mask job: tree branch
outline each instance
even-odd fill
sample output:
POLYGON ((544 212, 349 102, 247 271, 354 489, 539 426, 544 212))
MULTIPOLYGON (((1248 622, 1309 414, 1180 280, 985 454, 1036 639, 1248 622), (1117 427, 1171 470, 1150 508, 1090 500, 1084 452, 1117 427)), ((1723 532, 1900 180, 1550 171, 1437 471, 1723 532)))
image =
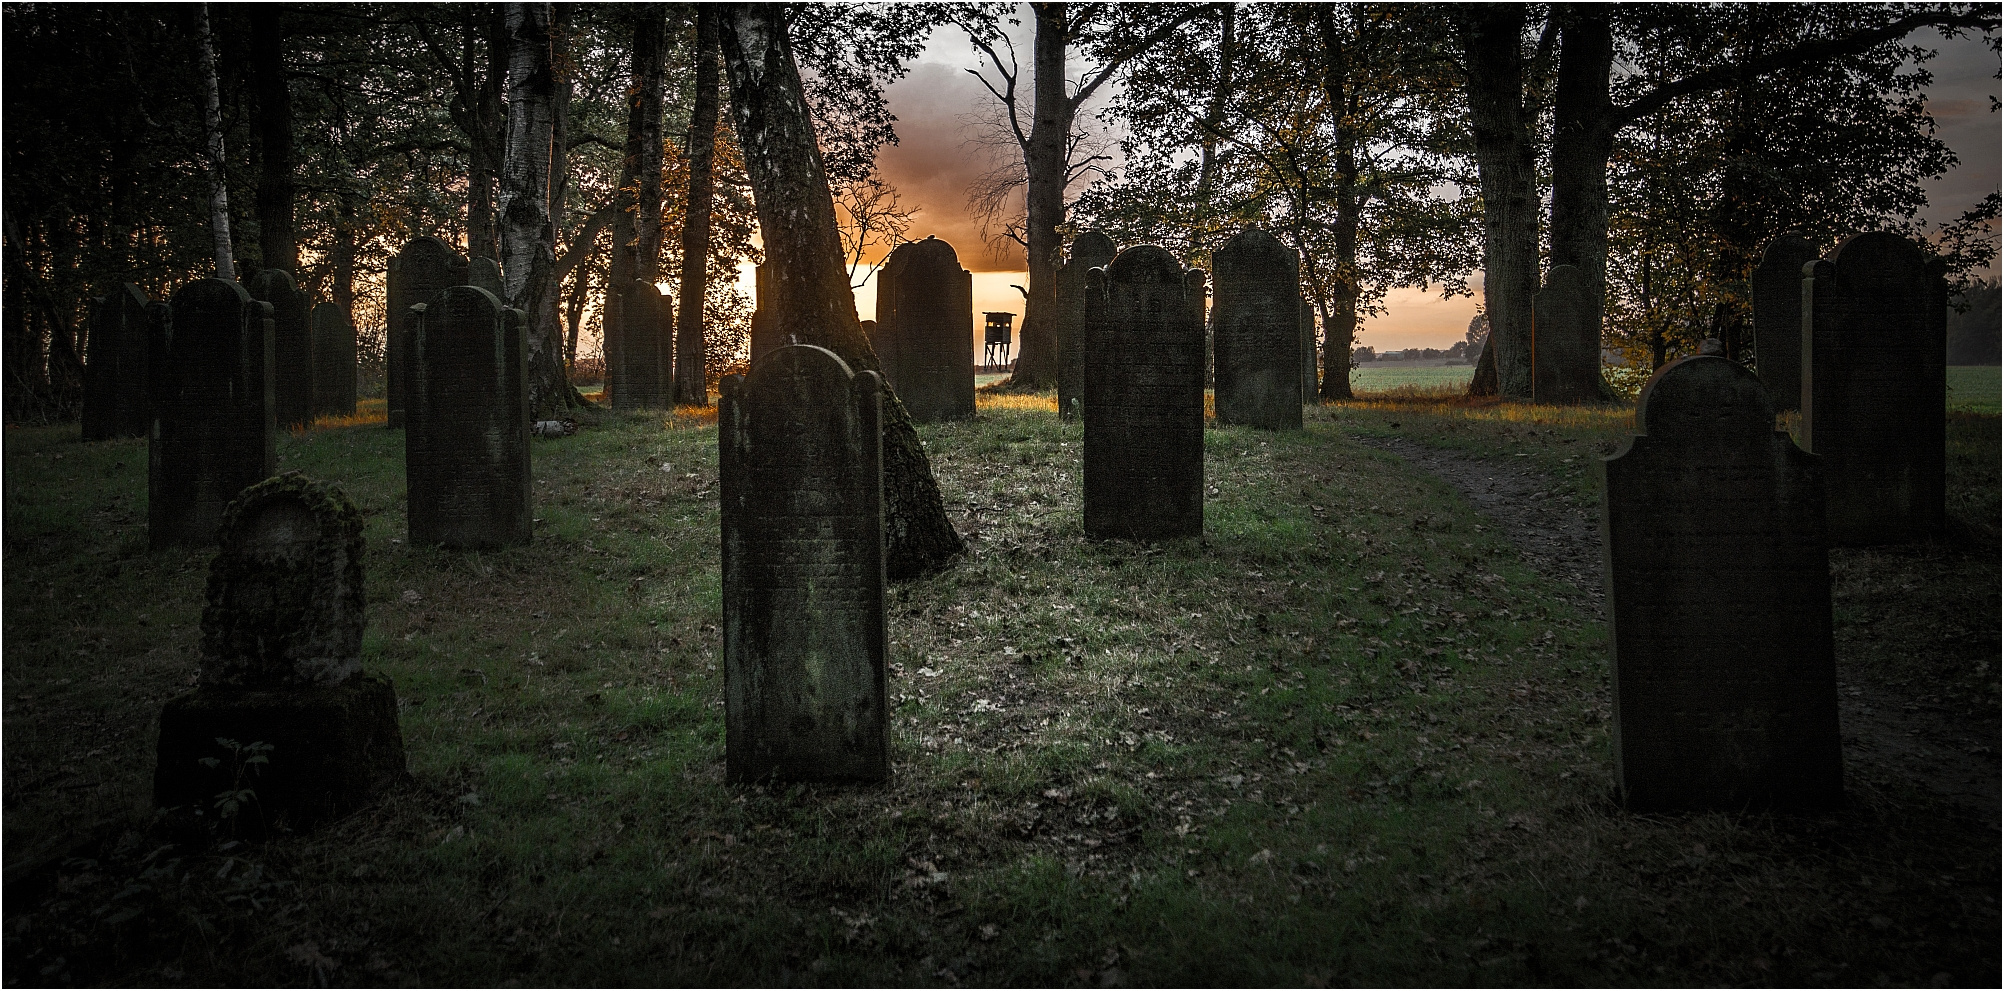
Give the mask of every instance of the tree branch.
POLYGON ((1074 95, 1068 99, 1069 109, 1074 112, 1124 64, 1144 52, 1153 48, 1180 27, 1200 14, 1215 9, 1216 5, 1208 4, 1187 8, 1176 17, 1164 23, 1146 37, 1110 58, 1098 73, 1088 82, 1082 85, 1074 95))
POLYGON ((590 256, 590 249, 599 234, 613 218, 616 211, 616 207, 608 205, 600 208, 588 216, 577 234, 572 237, 563 256, 556 261, 552 282, 559 283, 579 264, 590 256))

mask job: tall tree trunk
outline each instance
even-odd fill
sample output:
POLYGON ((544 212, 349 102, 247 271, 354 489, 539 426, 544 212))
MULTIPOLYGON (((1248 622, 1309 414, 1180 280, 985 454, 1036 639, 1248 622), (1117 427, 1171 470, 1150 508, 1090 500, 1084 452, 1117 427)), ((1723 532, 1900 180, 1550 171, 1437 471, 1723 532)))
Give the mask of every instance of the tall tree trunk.
POLYGON ((563 344, 558 316, 553 227, 549 201, 557 85, 553 67, 552 14, 549 3, 508 3, 508 140, 501 181, 500 212, 503 276, 509 305, 523 311, 527 322, 530 406, 537 417, 574 405, 577 400, 562 360, 563 344))
POLYGON ((352 190, 343 190, 339 198, 333 241, 330 297, 352 320, 356 269, 358 194, 352 190))
POLYGON ((714 6, 702 4, 696 10, 695 89, 686 153, 688 164, 688 194, 683 231, 683 257, 675 354, 675 401, 687 405, 704 406, 708 405, 704 316, 711 237, 711 217, 714 203, 713 165, 718 109, 719 74, 717 65, 718 21, 714 6))
POLYGON ((1539 199, 1531 115, 1525 106, 1524 75, 1521 41, 1527 15, 1523 3, 1475 5, 1464 13, 1458 25, 1466 58, 1468 103, 1483 201, 1485 310, 1491 326, 1487 360, 1494 360, 1500 395, 1526 400, 1532 397, 1531 329, 1533 300, 1539 287, 1538 228, 1539 199))
POLYGON ((1324 325, 1323 374, 1320 393, 1324 399, 1351 400, 1350 366, 1359 313, 1360 283, 1357 256, 1360 223, 1358 145, 1360 141, 1356 119, 1355 46, 1347 43, 1330 4, 1315 6, 1316 26, 1323 42, 1322 86, 1332 121, 1335 140, 1334 217, 1334 265, 1328 279, 1328 310, 1324 325))
MULTIPOLYGON (((720 12, 720 46, 726 62, 734 121, 753 191, 761 235, 775 282, 779 324, 803 341, 827 348, 859 370, 881 371, 879 363, 859 325, 824 167, 785 27, 783 6, 774 4, 730 4, 720 12)), ((916 577, 943 569, 964 546, 947 517, 927 456, 901 400, 887 392, 883 420, 883 457, 887 571, 895 579, 916 577)))
POLYGON ((204 123, 210 183, 210 217, 216 278, 234 281, 236 276, 230 232, 225 149, 220 109, 220 99, 213 40, 207 3, 202 3, 196 9, 199 69, 204 92, 204 123))
MULTIPOLYGON (((1210 204, 1215 175, 1215 151, 1222 134, 1228 103, 1233 87, 1236 40, 1236 3, 1223 4, 1220 28, 1218 64, 1213 90, 1200 129, 1200 161, 1196 200, 1204 220, 1208 220, 1211 213, 1210 204)), ((1199 232, 1199 237, 1208 232, 1207 228, 1199 232)))
POLYGON ((1613 49, 1608 9, 1600 4, 1569 4, 1565 10, 1555 95, 1551 151, 1552 193, 1550 212, 1551 265, 1574 265, 1585 277, 1585 300, 1590 316, 1578 330, 1592 338, 1541 350, 1539 399, 1548 401, 1579 402, 1597 399, 1600 393, 1600 331, 1604 306, 1608 234, 1608 168, 1614 137, 1610 83, 1613 49), (1565 363, 1546 356, 1562 356, 1571 356, 1565 363))
POLYGON ((493 4, 463 4, 464 16, 461 26, 462 59, 467 77, 479 80, 467 101, 469 105, 465 126, 469 148, 469 182, 467 228, 469 257, 500 259, 498 227, 495 214, 494 191, 500 168, 506 123, 503 117, 502 95, 506 86, 507 40, 505 15, 493 4))
POLYGON ((649 4, 637 8, 634 29, 634 91, 629 97, 629 130, 637 133, 634 272, 633 279, 653 284, 660 279, 661 272, 664 127, 663 119, 666 76, 666 47, 665 12, 660 6, 649 4))
POLYGON ((1056 275, 1061 263, 1062 244, 1058 229, 1064 219, 1064 195, 1068 170, 1067 143, 1076 113, 1065 87, 1068 42, 1067 3, 1032 3, 1036 24, 1033 64, 1034 109, 1024 157, 1026 173, 1026 240, 1028 273, 1025 308, 1017 356, 1010 384, 1014 388, 1039 390, 1056 386, 1061 358, 1056 339, 1056 275))
POLYGON ((255 203, 259 227, 260 266, 298 273, 298 252, 294 219, 296 188, 292 112, 288 81, 284 66, 285 35, 280 20, 280 4, 254 4, 249 7, 252 38, 251 70, 256 96, 256 126, 260 155, 260 174, 255 203))
POLYGON ((561 232, 567 223, 568 166, 570 133, 569 118, 574 89, 574 67, 570 47, 572 3, 552 3, 552 30, 551 35, 553 90, 551 160, 548 197, 553 231, 561 232))

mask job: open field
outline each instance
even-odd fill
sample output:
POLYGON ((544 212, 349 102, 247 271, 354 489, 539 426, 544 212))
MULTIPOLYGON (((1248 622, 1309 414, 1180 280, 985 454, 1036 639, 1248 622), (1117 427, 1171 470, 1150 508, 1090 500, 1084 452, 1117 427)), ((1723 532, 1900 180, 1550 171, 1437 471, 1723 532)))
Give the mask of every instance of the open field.
POLYGON ((1434 365, 1391 363, 1366 363, 1353 367, 1351 381, 1353 390, 1359 392, 1380 392, 1403 386, 1411 386, 1428 389, 1447 387, 1465 388, 1473 377, 1474 367, 1470 365, 1434 365))
POLYGON ((406 547, 402 432, 361 424, 282 437, 280 467, 339 481, 367 514, 369 619, 364 667, 395 680, 413 780, 365 811, 312 836, 198 849, 150 833, 147 805, 159 706, 191 684, 207 555, 146 552, 144 442, 79 443, 76 427, 5 431, 5 982, 20 984, 1386 984, 1998 984, 1998 417, 1951 414, 1951 542, 1835 555, 1850 808, 1825 816, 1630 816, 1610 799, 1607 634, 1592 581, 1563 574, 1421 460, 1439 457, 1520 486, 1526 508, 1578 529, 1598 518, 1594 459, 1627 432, 1631 411, 1389 400, 1311 408, 1302 433, 1206 432, 1206 537, 1154 547, 1082 539, 1078 426, 1058 423, 1050 396, 982 395, 979 419, 923 428, 950 511, 971 549, 954 569, 891 594, 894 778, 881 788, 724 786, 715 420, 702 415, 587 414, 580 436, 533 442, 537 542, 497 554, 406 547), (1950 763, 1989 776, 1988 798, 1935 788, 1927 769, 1950 763))
POLYGON ((2000 366, 1950 366, 1947 370, 1948 404, 1950 409, 1997 415, 2000 411, 2000 366))

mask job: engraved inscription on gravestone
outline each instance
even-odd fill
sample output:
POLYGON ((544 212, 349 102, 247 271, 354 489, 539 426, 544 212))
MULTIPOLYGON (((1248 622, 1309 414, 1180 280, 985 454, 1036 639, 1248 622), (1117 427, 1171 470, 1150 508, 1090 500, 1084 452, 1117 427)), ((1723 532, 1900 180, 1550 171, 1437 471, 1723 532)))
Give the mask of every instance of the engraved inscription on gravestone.
POLYGON ((232 816, 214 824, 241 835, 261 833, 276 825, 305 828, 352 810, 383 784, 404 774, 405 760, 393 687, 386 681, 360 674, 364 621, 362 515, 339 489, 290 472, 247 489, 226 511, 208 582, 202 629, 198 690, 170 701, 163 711, 154 784, 155 802, 193 820, 214 822, 225 810, 214 801, 218 793, 246 788, 251 792, 232 816), (222 742, 264 747, 258 767, 243 766, 249 755, 222 742))
POLYGON ((1891 233, 1865 233, 1846 239, 1830 258, 1808 266, 1802 288, 1805 312, 1802 359, 1805 369, 1799 434, 1804 447, 1823 457, 1830 541, 1837 545, 1857 546, 1915 541, 1940 533, 1945 525, 1946 290, 1944 280, 1912 241, 1891 233))
POLYGON ((409 363, 410 381, 406 458, 409 540, 412 545, 440 544, 457 549, 493 548, 530 542, 532 518, 525 324, 520 311, 503 307, 493 294, 473 286, 449 287, 417 310, 409 363))
POLYGON ((1841 773, 1829 580, 1819 462, 1776 429, 1768 393, 1756 375, 1726 358, 1700 356, 1669 362, 1646 385, 1636 413, 1643 432, 1602 463, 1604 560, 1614 645, 1615 755, 1618 782, 1628 806, 1637 810, 1738 809, 1753 806, 1826 806, 1841 800, 1841 773))
POLYGON ((314 411, 316 416, 333 417, 351 417, 355 415, 357 386, 356 377, 357 366, 356 331, 348 313, 336 303, 320 303, 312 310, 314 411))
POLYGON ((1263 230, 1247 226, 1213 254, 1216 296, 1212 312, 1215 365, 1215 417, 1220 424, 1253 426, 1265 429, 1299 429, 1302 425, 1302 335, 1298 253, 1263 230))
POLYGON ((313 361, 309 295, 297 287, 290 273, 282 270, 262 270, 252 279, 248 289, 253 298, 272 306, 273 334, 272 376, 274 416, 279 429, 309 426, 313 417, 313 361))
POLYGON ((615 410, 672 408, 672 377, 673 317, 668 302, 653 283, 636 281, 622 297, 617 309, 620 349, 616 369, 608 368, 608 381, 613 384, 612 399, 615 410))
POLYGON ((719 405, 727 771, 729 780, 876 781, 888 776, 888 744, 881 431, 881 377, 870 371, 853 373, 839 357, 819 347, 791 346, 774 350, 752 366, 749 376, 725 378, 719 405))
POLYGON ((1069 420, 1081 414, 1084 394, 1085 340, 1085 295, 1086 275, 1091 269, 1104 267, 1111 262, 1117 252, 1109 236, 1097 229, 1082 234, 1073 242, 1068 260, 1059 271, 1056 282, 1057 306, 1055 326, 1061 361, 1060 375, 1057 388, 1061 418, 1069 420))
POLYGON ((1817 259, 1816 246, 1796 232, 1780 234, 1768 242, 1749 280, 1757 367, 1761 381, 1767 387, 1778 411, 1800 408, 1803 372, 1801 360, 1803 266, 1817 259))
POLYGON ((892 362, 878 355, 890 384, 916 423, 925 423, 973 417, 975 410, 974 392, 973 315, 971 274, 961 268, 951 244, 931 236, 901 245, 892 252, 878 273, 877 316, 878 334, 895 342, 892 362))
POLYGON ((148 388, 151 424, 149 451, 149 538, 153 548, 212 544, 225 507, 242 491, 274 473, 276 427, 271 392, 272 331, 269 305, 255 301, 234 281, 206 279, 187 284, 174 294, 170 305, 150 307, 148 388))
POLYGON ((1085 340, 1084 523, 1088 538, 1168 539, 1201 536, 1203 523, 1204 335, 1202 316, 1203 271, 1184 271, 1173 254, 1150 244, 1123 250, 1108 267, 1087 273, 1085 340))
POLYGON ((148 299, 136 285, 125 283, 90 301, 90 324, 82 417, 82 438, 87 441, 144 436, 148 430, 147 393, 147 363, 148 299))
MULTIPOLYGON (((408 339, 412 332, 410 307, 428 302, 447 287, 469 284, 469 262, 437 237, 425 236, 411 240, 389 260, 387 276, 386 339, 387 425, 394 428, 405 425, 408 339)), ((498 299, 504 294, 494 291, 498 299)))

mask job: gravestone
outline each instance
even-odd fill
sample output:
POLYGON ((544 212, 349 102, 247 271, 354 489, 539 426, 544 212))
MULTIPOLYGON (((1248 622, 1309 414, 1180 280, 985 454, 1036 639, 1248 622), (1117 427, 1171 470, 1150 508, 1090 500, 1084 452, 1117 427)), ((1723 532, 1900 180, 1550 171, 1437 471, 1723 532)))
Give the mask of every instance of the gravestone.
POLYGON ((1213 254, 1216 296, 1212 317, 1215 375, 1214 414, 1219 424, 1251 426, 1268 430, 1301 429, 1303 361, 1298 253, 1263 230, 1247 226, 1213 254))
POLYGON ((776 326, 778 313, 777 280, 771 275, 768 265, 762 264, 755 267, 755 307, 751 322, 748 362, 754 364, 765 354, 788 343, 785 334, 776 326))
POLYGON ((654 284, 637 280, 621 298, 616 319, 619 326, 619 353, 616 363, 609 362, 607 377, 612 389, 613 408, 620 410, 673 408, 672 381, 673 316, 667 301, 654 284))
POLYGON ((148 431, 147 394, 147 363, 148 299, 136 285, 125 283, 90 301, 85 389, 82 416, 82 438, 87 441, 144 436, 148 431))
POLYGON ((1086 274, 1093 268, 1102 268, 1112 261, 1117 252, 1111 238, 1103 232, 1095 230, 1082 233, 1072 244, 1068 260, 1059 270, 1056 281, 1057 305, 1055 325, 1061 365, 1057 391, 1061 418, 1069 420, 1077 417, 1082 411, 1084 393, 1085 301, 1086 274))
POLYGON ((879 334, 895 342, 893 362, 878 358, 891 388, 904 404, 915 423, 971 418, 975 413, 972 291, 971 274, 960 267, 955 250, 946 242, 932 236, 902 245, 893 250, 879 271, 876 316, 879 334))
POLYGON ((1538 403, 1565 404, 1588 402, 1599 399, 1598 390, 1590 387, 1590 381, 1566 373, 1568 369, 1601 367, 1600 334, 1597 324, 1600 307, 1590 299, 1586 277, 1575 265, 1557 265, 1547 273, 1545 283, 1534 298, 1532 345, 1533 367, 1533 401, 1538 403))
POLYGON ((853 373, 834 353, 809 345, 775 349, 753 366, 749 375, 726 377, 721 392, 719 430, 722 514, 727 777, 732 780, 880 781, 888 775, 885 585, 880 424, 882 384, 874 372, 853 373))
POLYGON ((859 325, 877 358, 879 367, 884 370, 881 373, 888 385, 890 371, 902 360, 899 351, 899 342, 894 332, 894 326, 882 324, 875 320, 861 320, 859 325))
POLYGON ((1300 304, 1302 398, 1305 405, 1319 404, 1319 388, 1317 342, 1315 313, 1311 302, 1304 300, 1300 304))
POLYGON ((271 305, 273 324, 273 403, 275 420, 280 429, 310 426, 313 416, 313 358, 309 295, 297 287, 291 274, 282 270, 263 270, 253 277, 248 288, 252 298, 271 305))
POLYGON ((1204 272, 1185 271, 1172 253, 1149 244, 1125 249, 1106 268, 1089 271, 1085 288, 1084 477, 1084 522, 1087 537, 1154 540, 1201 536, 1203 523, 1204 341, 1203 312, 1204 272))
POLYGON ((1821 464, 1775 429, 1772 403, 1756 375, 1724 357, 1701 356, 1672 361, 1657 372, 1643 391, 1636 416, 1643 432, 1602 463, 1604 561, 1614 645, 1615 771, 1626 804, 1637 810, 1738 809, 1765 806, 1828 806, 1842 799, 1828 554, 1824 542, 1821 464))
POLYGON ((1803 388, 1799 436, 1805 447, 1823 458, 1830 540, 1834 544, 1852 546, 1909 542, 1941 533, 1945 524, 1946 287, 1940 273, 1931 269, 1920 248, 1906 238, 1891 233, 1866 233, 1847 238, 1830 258, 1813 263, 1804 279, 1803 388))
POLYGON ((469 262, 437 237, 425 236, 411 240, 389 260, 387 277, 386 334, 387 426, 404 427, 407 406, 408 340, 415 327, 411 324, 411 307, 428 302, 447 287, 469 284, 469 262))
POLYGON ((503 307, 493 294, 473 286, 448 287, 417 311, 410 347, 406 450, 409 544, 440 545, 456 549, 487 549, 527 543, 531 540, 532 514, 525 322, 520 311, 503 307))
POLYGON ((290 472, 247 489, 226 511, 208 580, 197 691, 168 701, 162 714, 153 791, 156 806, 181 809, 186 819, 212 822, 239 835, 263 833, 273 827, 306 828, 347 813, 406 770, 395 695, 389 682, 360 674, 364 619, 362 515, 340 490, 290 472), (247 789, 233 814, 217 797, 247 789))
POLYGON ((1778 411, 1800 409, 1802 384, 1801 342, 1802 334, 1803 267, 1818 258, 1814 244, 1792 231, 1770 239, 1750 277, 1750 289, 1757 370, 1761 380, 1768 390, 1778 411))
POLYGON ((206 279, 187 284, 175 293, 169 305, 150 307, 148 384, 151 427, 149 450, 149 539, 153 548, 212 544, 226 507, 244 490, 274 473, 276 428, 272 403, 272 330, 269 305, 254 300, 234 281, 206 279))
POLYGON ((315 306, 311 314, 312 334, 314 415, 320 417, 351 417, 355 415, 357 396, 357 344, 355 327, 347 311, 337 304, 329 302, 315 306))
POLYGON ((473 258, 468 261, 466 279, 466 284, 484 289, 506 304, 507 296, 503 281, 503 274, 498 262, 490 258, 473 258))

